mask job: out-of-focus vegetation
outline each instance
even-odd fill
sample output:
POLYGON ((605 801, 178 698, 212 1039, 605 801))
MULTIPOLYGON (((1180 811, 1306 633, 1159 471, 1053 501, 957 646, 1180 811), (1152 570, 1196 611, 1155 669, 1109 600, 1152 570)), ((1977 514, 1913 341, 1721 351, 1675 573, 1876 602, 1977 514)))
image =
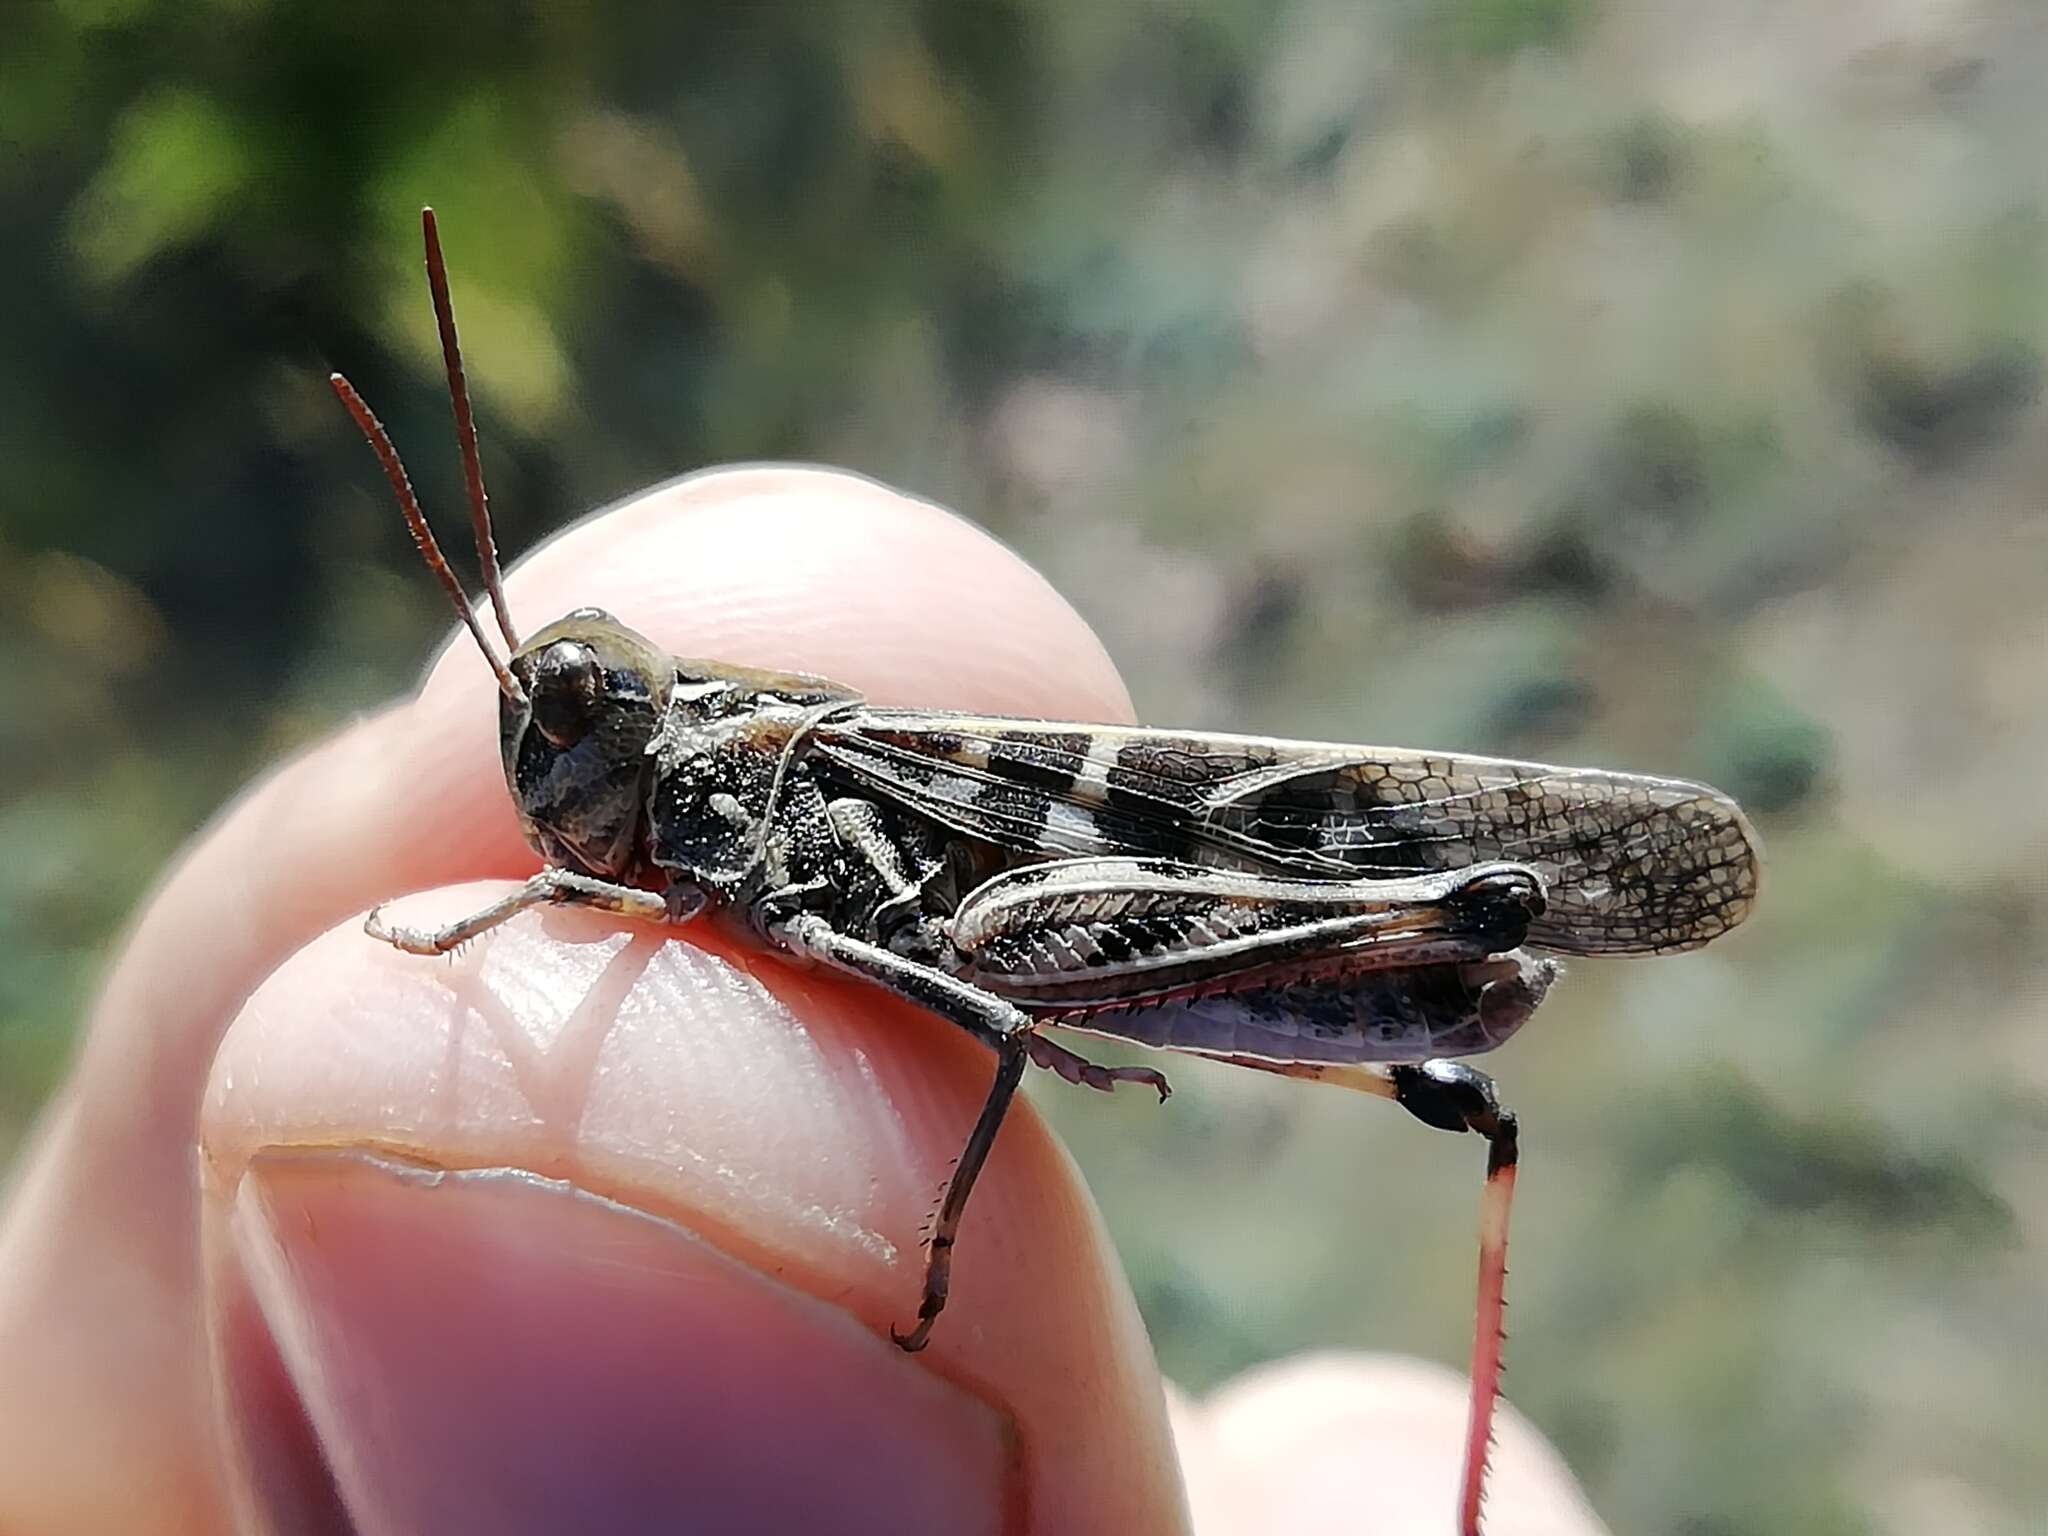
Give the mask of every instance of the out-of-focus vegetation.
MULTIPOLYGON (((182 837, 265 762, 405 685, 447 620, 321 376, 347 367, 408 445, 448 441, 417 262, 416 207, 441 208, 507 547, 650 481, 714 460, 790 456, 847 464, 966 509, 1036 559, 1100 627, 1152 720, 1533 755, 1709 777, 1756 808, 1773 864, 1753 928, 1686 959, 1582 966, 1494 1065, 1527 1124, 1509 1391, 1559 1441, 1616 1531, 1692 1536, 2039 1532, 2048 1509, 2048 602, 2048 90, 2048 24, 2019 2, 1699 6, 1540 0, 823 3, 638 7, 61 0, 0 15, 0 1150, 49 1091, 120 920, 182 837)), ((1479 1153, 1345 1096, 1183 1065, 1173 1109, 1044 1094, 1102 1196, 1170 1371, 1194 1387, 1281 1350, 1340 1343, 1464 1358, 1479 1153)), ((430 446, 412 464, 431 506, 459 504, 454 454, 430 446)))

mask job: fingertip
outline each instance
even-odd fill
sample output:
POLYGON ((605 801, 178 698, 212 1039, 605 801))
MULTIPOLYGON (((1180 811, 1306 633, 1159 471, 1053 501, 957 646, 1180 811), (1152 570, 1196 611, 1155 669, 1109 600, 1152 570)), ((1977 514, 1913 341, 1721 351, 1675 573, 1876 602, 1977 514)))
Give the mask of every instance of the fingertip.
POLYGON ((1167 1411, 1194 1531, 1199 1536, 1238 1536, 1260 1528, 1254 1512, 1244 1508, 1231 1464, 1222 1453, 1207 1419, 1206 1406, 1170 1382, 1164 1383, 1167 1411))
MULTIPOLYGON (((262 978, 327 927, 382 899, 456 880, 524 874, 533 867, 501 778, 493 681, 465 639, 445 653, 415 696, 287 763, 216 818, 149 898, 100 997, 59 1129, 38 1142, 24 1187, 55 1193, 12 1211, 11 1251, 62 1256, 19 1269, 20 1317, 90 1312, 101 1325, 60 1348, 16 1348, 15 1438, 40 1448, 90 1443, 165 1509, 177 1503, 210 1453, 197 1386, 198 1281, 190 1258, 198 1216, 191 1173, 193 1120, 223 1028, 262 978)), ((969 524, 872 482, 819 470, 767 467, 706 474, 651 491, 563 535, 513 576, 511 608, 529 628, 575 606, 603 602, 670 648, 734 662, 833 673, 881 701, 1085 720, 1126 718, 1129 701, 1094 636, 1033 572, 969 524)), ((299 1046, 259 1063, 306 1087, 300 1135, 328 1111, 363 1135, 377 1073, 412 1060, 361 1044, 353 1107, 322 1099, 293 1072, 299 1046)), ((1107 1325, 1099 1275, 1052 1294, 1108 1336, 1114 1371, 1137 1371, 1122 1340, 1137 1324, 1107 1325)), ((211 1151, 261 1131, 207 1104, 211 1151)), ((1113 1274, 1084 1201, 1064 1250, 1088 1249, 1113 1274)), ((957 1057, 955 1086, 931 1091, 950 1113, 971 1094, 968 1055, 957 1057)), ((329 1016, 344 1055, 364 1016, 335 1003, 329 1016)), ((416 1083, 393 1081, 388 1099, 404 1133, 416 1083)), ((1000 1335, 1024 1355, 1036 1347, 1029 1328, 1000 1335)), ((1047 1139, 1023 1120, 1005 1145, 1047 1139)), ((211 1471, 190 1500, 211 1508, 211 1471)), ((647 1097, 648 1123, 663 1124, 660 1098, 647 1097)), ((1042 1360, 1074 1364, 1074 1353, 1038 1350, 1042 1360)), ((304 1060, 336 1065, 336 1054, 306 1049, 304 1060)), ((466 1085, 435 1078, 458 1101, 466 1085)))
MULTIPOLYGON (((1364 1513, 1382 1530, 1450 1529, 1456 1504, 1470 1385, 1465 1377, 1438 1365, 1395 1356, 1331 1352, 1300 1356, 1254 1368, 1216 1391, 1195 1409, 1231 1509, 1262 1511, 1259 1529, 1287 1530, 1305 1536, 1350 1532, 1364 1513)), ((1607 1536, 1563 1459, 1532 1424, 1503 1399, 1497 1407, 1486 1507, 1500 1526, 1526 1536, 1607 1536)))
POLYGON ((1021 1497, 1012 1426, 1001 1409, 914 1364, 843 1311, 730 1256, 687 1229, 553 1181, 511 1171, 447 1175, 355 1152, 259 1153, 239 1183, 216 1270, 241 1322, 218 1327, 218 1368, 250 1500, 276 1528, 378 1532, 488 1530, 507 1536, 575 1529, 669 1531, 681 1520, 709 1529, 1001 1532, 1021 1497))
MULTIPOLYGON (((885 1346, 888 1327, 914 1312, 922 1266, 920 1231, 989 1083, 988 1054, 948 1026, 891 999, 795 969, 746 948, 712 948, 587 912, 528 914, 490 932, 452 963, 397 955, 345 923, 287 962, 253 997, 221 1045, 205 1104, 212 1222, 224 1220, 247 1169, 282 1150, 366 1148, 435 1170, 524 1170, 670 1225, 766 1281, 816 1300, 885 1346)), ((1026 1104, 1006 1124, 961 1231, 951 1306, 915 1367, 952 1383, 1011 1422, 1033 1530, 1178 1529, 1178 1488, 1148 1343, 1097 1216, 1066 1155, 1026 1104)), ((496 888, 456 888, 399 903, 394 919, 430 923, 483 904, 496 888)))

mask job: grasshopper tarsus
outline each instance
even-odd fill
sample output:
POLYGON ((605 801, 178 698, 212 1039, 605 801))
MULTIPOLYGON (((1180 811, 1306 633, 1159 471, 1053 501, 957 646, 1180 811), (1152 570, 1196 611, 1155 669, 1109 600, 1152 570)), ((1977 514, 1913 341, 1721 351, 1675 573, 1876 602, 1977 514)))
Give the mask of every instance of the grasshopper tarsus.
POLYGON ((937 1314, 933 1313, 930 1317, 920 1316, 919 1320, 908 1333, 901 1332, 892 1324, 889 1329, 889 1337, 904 1353, 913 1354, 921 1352, 926 1346, 937 1314))
POLYGON ((435 931, 387 924, 383 918, 383 907, 379 905, 368 912, 363 920, 363 930, 368 936, 408 954, 430 957, 452 954, 459 944, 441 944, 435 931))
POLYGON ((1138 1066, 1108 1067, 1092 1061, 1034 1031, 1030 1043, 1031 1059, 1035 1064, 1052 1072, 1066 1082, 1110 1093, 1120 1083, 1134 1083, 1154 1088, 1162 1105, 1172 1095, 1172 1088, 1164 1074, 1155 1069, 1138 1066))

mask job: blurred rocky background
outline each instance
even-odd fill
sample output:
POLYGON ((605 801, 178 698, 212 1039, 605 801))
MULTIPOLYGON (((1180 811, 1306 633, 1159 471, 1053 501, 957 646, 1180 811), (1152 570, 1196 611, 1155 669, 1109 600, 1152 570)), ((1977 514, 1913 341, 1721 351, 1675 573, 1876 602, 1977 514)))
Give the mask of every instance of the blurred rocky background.
MULTIPOLYGON (((0 1159, 50 1092, 118 927, 183 838, 264 764, 408 686, 448 622, 323 374, 344 366, 390 421, 432 508, 460 501, 418 261, 416 208, 442 211, 504 544, 515 554, 581 513, 687 467, 786 456, 845 464, 966 510, 1045 568, 1109 641, 1150 721, 1507 753, 1709 778, 1753 807, 1772 859, 1759 917, 1707 954, 1582 966, 1491 1067, 1526 1120, 1507 1390, 1560 1444, 1615 1531, 1660 1536, 2040 1533, 2048 1516, 2048 631, 2048 13, 2022 0, 1642 0, 1036 0, 630 6, 42 0, 0 12, 0 1159)), ((1346 1096, 1183 1063, 1174 1105, 1041 1091, 1101 1196, 1170 1372, 1195 1389, 1277 1352, 1331 1344, 1465 1359, 1480 1151, 1346 1096)))

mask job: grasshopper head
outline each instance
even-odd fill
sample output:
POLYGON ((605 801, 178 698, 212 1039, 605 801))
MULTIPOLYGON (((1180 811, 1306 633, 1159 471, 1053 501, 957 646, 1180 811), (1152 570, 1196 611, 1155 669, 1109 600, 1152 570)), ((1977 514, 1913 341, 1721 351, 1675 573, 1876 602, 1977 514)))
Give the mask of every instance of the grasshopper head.
POLYGON ((648 751, 675 676, 674 663, 661 649, 602 610, 585 607, 533 634, 512 655, 508 666, 519 691, 500 695, 500 742, 504 771, 528 842, 549 862, 615 880, 629 877, 641 858, 651 762, 648 751))

